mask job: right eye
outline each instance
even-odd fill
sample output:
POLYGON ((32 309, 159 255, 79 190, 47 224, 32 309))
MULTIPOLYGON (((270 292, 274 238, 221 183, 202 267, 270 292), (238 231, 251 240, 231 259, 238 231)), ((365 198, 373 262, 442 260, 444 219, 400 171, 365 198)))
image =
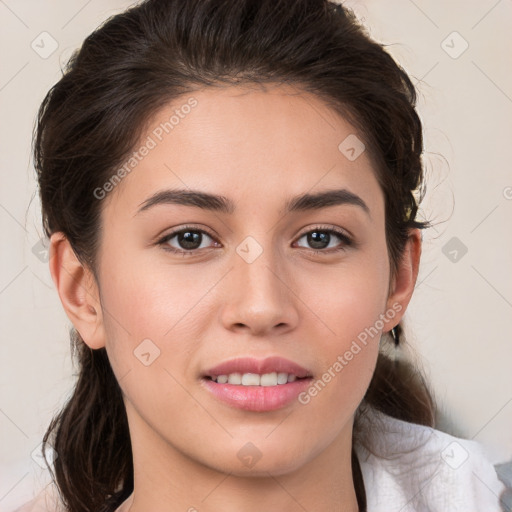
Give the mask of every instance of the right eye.
POLYGON ((219 243, 208 233, 204 230, 193 227, 184 227, 166 235, 157 242, 157 245, 161 245, 164 250, 183 255, 184 256, 188 256, 198 252, 199 249, 204 249, 212 246, 210 245, 203 245, 205 238, 213 240, 215 244, 219 243), (169 243, 174 240, 174 245, 169 243))

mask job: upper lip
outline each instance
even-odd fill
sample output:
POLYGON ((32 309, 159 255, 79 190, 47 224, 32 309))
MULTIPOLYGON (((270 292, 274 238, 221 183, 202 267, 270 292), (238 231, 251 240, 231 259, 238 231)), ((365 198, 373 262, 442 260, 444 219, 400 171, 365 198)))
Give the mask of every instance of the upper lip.
POLYGON ((264 374, 276 372, 292 374, 299 378, 309 377, 312 375, 305 368, 290 360, 280 357, 275 356, 262 359, 258 359, 247 357, 235 358, 221 363, 207 370, 204 376, 212 377, 216 377, 220 375, 228 375, 234 373, 249 373, 264 374))

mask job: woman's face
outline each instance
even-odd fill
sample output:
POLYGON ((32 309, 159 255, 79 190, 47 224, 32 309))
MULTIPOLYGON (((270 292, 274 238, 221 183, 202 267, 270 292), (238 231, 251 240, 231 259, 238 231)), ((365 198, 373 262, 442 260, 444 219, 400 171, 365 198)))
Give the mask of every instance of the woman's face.
POLYGON ((328 452, 327 447, 350 447, 353 416, 369 384, 375 366, 381 333, 397 324, 407 305, 389 296, 390 272, 385 235, 384 197, 357 131, 315 97, 288 87, 276 86, 266 91, 236 87, 201 90, 158 112, 136 148, 133 158, 104 189, 114 188, 102 200, 102 233, 98 264, 101 335, 85 341, 95 348, 104 344, 125 399, 136 465, 147 458, 179 458, 232 474, 282 474, 299 468, 328 452), (328 193, 331 198, 315 200, 315 195, 328 193))

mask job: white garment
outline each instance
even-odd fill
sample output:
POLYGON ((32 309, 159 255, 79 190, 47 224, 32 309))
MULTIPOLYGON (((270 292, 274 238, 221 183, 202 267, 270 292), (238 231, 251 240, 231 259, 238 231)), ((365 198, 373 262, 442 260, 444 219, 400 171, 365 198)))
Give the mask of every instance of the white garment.
MULTIPOLYGON (((372 409, 368 409, 368 414, 362 417, 361 423, 364 427, 365 436, 356 441, 355 447, 361 467, 366 492, 367 512, 503 512, 498 501, 506 486, 498 479, 494 466, 488 459, 482 446, 477 442, 458 438, 429 427, 413 424, 390 417, 372 409)), ((52 485, 41 492, 37 497, 14 512, 66 512, 59 504, 56 492, 52 485)))
POLYGON ((375 455, 359 443, 355 444, 366 490, 367 512, 501 512, 500 498, 506 487, 498 478, 494 467, 487 457, 483 446, 475 441, 458 438, 432 428, 395 419, 372 409, 368 417, 373 421, 374 431, 363 430, 369 432, 365 440, 375 455))

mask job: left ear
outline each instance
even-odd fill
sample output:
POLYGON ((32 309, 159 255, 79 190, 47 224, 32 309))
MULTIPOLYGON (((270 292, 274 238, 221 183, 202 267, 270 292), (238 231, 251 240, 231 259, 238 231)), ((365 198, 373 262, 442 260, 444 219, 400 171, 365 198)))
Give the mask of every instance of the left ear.
POLYGON ((403 254, 398 266, 396 274, 390 284, 390 293, 387 300, 386 311, 393 309, 396 313, 393 318, 387 321, 383 332, 388 332, 399 323, 406 311, 414 290, 418 274, 422 247, 422 242, 420 229, 416 228, 410 230, 408 239, 404 248, 403 254))

